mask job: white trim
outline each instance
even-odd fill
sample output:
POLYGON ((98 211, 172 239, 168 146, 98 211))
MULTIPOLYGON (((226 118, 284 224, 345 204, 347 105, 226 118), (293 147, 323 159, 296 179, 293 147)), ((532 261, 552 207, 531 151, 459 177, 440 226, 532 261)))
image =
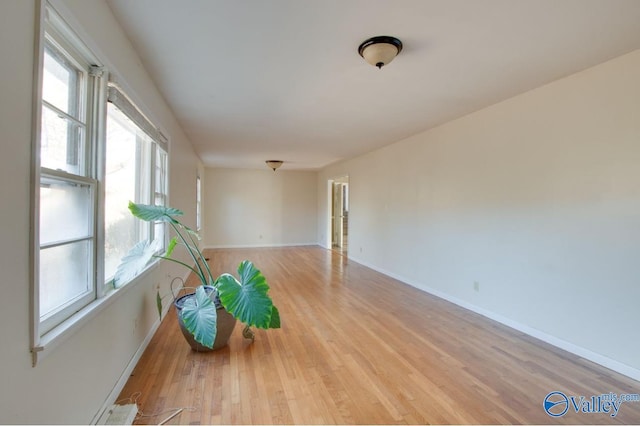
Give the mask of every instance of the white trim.
MULTIPOLYGON (((33 367, 37 364, 38 358, 43 358, 45 354, 44 350, 56 346, 82 325, 79 320, 92 317, 102 309, 103 301, 96 300, 97 294, 96 270, 99 270, 96 261, 97 230, 95 221, 98 184, 93 163, 87 164, 80 175, 63 171, 52 170, 42 166, 40 161, 42 125, 42 111, 46 103, 42 98, 43 88, 44 51, 47 43, 61 49, 63 56, 81 70, 86 78, 90 73, 91 64, 100 63, 73 30, 51 5, 45 0, 40 0, 37 4, 38 11, 36 15, 37 37, 34 49, 34 80, 34 113, 32 146, 31 219, 32 230, 30 236, 31 253, 30 268, 30 318, 30 345, 33 367), (76 182, 91 186, 91 225, 90 229, 91 253, 90 272, 92 292, 77 299, 44 320, 40 316, 39 286, 40 282, 39 270, 40 250, 54 245, 43 245, 40 241, 40 187, 42 180, 49 178, 62 181, 76 182)), ((100 77, 91 77, 83 84, 85 92, 78 96, 82 99, 85 116, 75 117, 72 121, 84 120, 86 148, 85 153, 85 163, 92 156, 95 143, 92 126, 95 115, 92 109, 96 94, 92 92, 91 85, 100 82, 100 77)))
MULTIPOLYGON (((127 74, 120 72, 118 68, 103 51, 99 45, 93 39, 84 29, 84 26, 76 17, 71 6, 66 3, 66 0, 39 0, 51 5, 61 19, 82 42, 88 51, 103 65, 110 72, 104 77, 111 81, 117 83, 131 99, 151 121, 168 140, 166 145, 171 146, 171 135, 165 128, 162 122, 153 111, 153 110, 147 107, 146 103, 142 101, 124 77, 127 74)), ((166 151, 169 153, 169 147, 166 151)))
POLYGON ((203 248, 206 249, 232 249, 241 248, 239 249, 248 248, 274 248, 289 247, 312 246, 318 246, 318 242, 308 242, 306 243, 292 243, 270 244, 258 244, 236 245, 208 245, 203 248))
POLYGON ((74 59, 90 65, 97 65, 101 63, 93 48, 88 46, 85 41, 88 38, 83 34, 78 34, 78 25, 71 25, 69 18, 73 16, 65 11, 61 13, 61 9, 66 8, 60 1, 41 0, 41 3, 47 4, 44 18, 44 22, 46 30, 45 32, 52 32, 62 37, 65 43, 73 43, 69 46, 80 55, 80 59, 76 57, 75 53, 70 52, 74 59))
MULTIPOLYGON (((137 365, 146 349, 165 318, 173 303, 169 303, 163 307, 162 318, 158 318, 152 326, 137 350, 129 362, 107 397, 99 411, 95 414, 90 424, 96 424, 100 419, 106 410, 117 402, 118 397, 124 388, 131 374, 137 365)), ((191 272, 192 271, 187 271, 184 277, 181 277, 185 283, 191 272)))
POLYGON ((327 194, 326 192, 327 200, 327 210, 328 214, 326 217, 326 227, 325 231, 326 235, 324 244, 322 245, 326 248, 332 248, 333 232, 332 222, 333 208, 333 185, 334 179, 327 179, 326 184, 327 194))
POLYGON ((635 380, 640 381, 640 370, 582 347, 566 341, 547 333, 470 303, 440 291, 425 286, 419 283, 396 274, 377 267, 365 261, 349 257, 350 260, 418 289, 488 318, 559 348, 609 369, 626 376, 635 380))
POLYGON ((202 217, 203 219, 202 210, 202 179, 200 175, 200 171, 198 167, 196 167, 196 232, 202 232, 202 217))
MULTIPOLYGON (((40 251, 39 236, 39 215, 34 214, 40 210, 40 144, 42 111, 41 102, 43 89, 42 84, 43 76, 44 52, 45 16, 47 8, 45 0, 36 2, 35 24, 36 28, 34 47, 33 89, 32 96, 32 132, 31 136, 30 205, 29 262, 29 316, 30 348, 34 348, 40 342, 40 326, 39 273, 39 255, 40 251)), ((37 353, 32 353, 32 363, 35 367, 37 357, 37 353)))
POLYGON ((164 151, 168 153, 168 138, 130 97, 116 82, 110 81, 107 84, 107 101, 113 104, 142 131, 161 147, 164 151))

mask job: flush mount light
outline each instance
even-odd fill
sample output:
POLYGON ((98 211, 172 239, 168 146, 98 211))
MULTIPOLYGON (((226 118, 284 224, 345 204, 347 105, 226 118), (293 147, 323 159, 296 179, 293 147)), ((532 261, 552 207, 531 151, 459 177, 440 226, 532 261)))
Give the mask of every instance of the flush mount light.
POLYGON ((267 160, 266 163, 269 168, 273 169, 274 173, 276 169, 278 169, 283 163, 283 161, 277 160, 267 160))
POLYGON ((389 36, 377 36, 368 39, 361 43, 358 49, 358 53, 369 63, 381 69, 385 65, 389 64, 401 51, 403 47, 402 42, 397 38, 389 36))

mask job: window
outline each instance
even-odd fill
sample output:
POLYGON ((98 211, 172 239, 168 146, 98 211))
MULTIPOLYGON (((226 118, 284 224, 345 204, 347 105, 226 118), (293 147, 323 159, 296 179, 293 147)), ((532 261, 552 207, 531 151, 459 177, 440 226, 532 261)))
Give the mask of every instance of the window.
POLYGON ((95 144, 90 135, 90 128, 97 112, 91 107, 94 94, 90 89, 100 77, 96 76, 90 63, 81 53, 53 30, 48 30, 45 37, 43 58, 40 141, 39 206, 39 305, 40 333, 46 332, 96 297, 95 273, 96 269, 95 251, 97 241, 96 236, 95 215, 97 179, 91 158, 95 144))
POLYGON ((115 270, 121 259, 138 241, 158 238, 164 247, 166 231, 163 224, 150 224, 135 219, 128 210, 128 201, 167 205, 168 175, 167 139, 116 84, 107 81, 107 75, 99 61, 47 3, 44 18, 44 34, 41 42, 39 99, 36 106, 40 119, 35 133, 33 161, 35 182, 40 182, 34 189, 34 246, 33 259, 34 269, 32 314, 33 318, 32 347, 35 362, 37 353, 43 349, 42 345, 73 323, 109 294, 115 270))
POLYGON ((109 89, 109 101, 107 109, 105 183, 105 254, 104 281, 110 283, 123 256, 138 242, 146 240, 160 240, 160 246, 164 248, 164 224, 160 223, 152 224, 138 220, 132 216, 128 209, 128 201, 147 204, 166 205, 167 199, 167 155, 162 143, 153 138, 164 139, 154 128, 148 135, 143 128, 151 125, 140 121, 145 120, 124 94, 113 84, 109 89))
POLYGON ((202 227, 202 223, 201 222, 202 220, 201 215, 202 217, 201 206, 201 196, 202 198, 201 189, 201 179, 199 175, 197 175, 196 178, 196 229, 199 233, 202 227))

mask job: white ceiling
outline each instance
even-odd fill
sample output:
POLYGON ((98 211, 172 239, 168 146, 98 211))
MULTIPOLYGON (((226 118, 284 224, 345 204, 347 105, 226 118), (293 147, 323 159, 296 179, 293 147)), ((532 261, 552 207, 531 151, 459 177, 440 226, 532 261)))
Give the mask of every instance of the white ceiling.
POLYGON ((318 169, 333 162, 363 154, 562 77, 640 48, 640 0, 183 0, 108 0, 109 4, 205 165, 219 167, 266 168, 264 161, 272 158, 286 161, 282 169, 318 169), (357 53, 358 45, 370 36, 389 35, 402 39, 404 49, 392 63, 380 70, 366 63, 357 53))

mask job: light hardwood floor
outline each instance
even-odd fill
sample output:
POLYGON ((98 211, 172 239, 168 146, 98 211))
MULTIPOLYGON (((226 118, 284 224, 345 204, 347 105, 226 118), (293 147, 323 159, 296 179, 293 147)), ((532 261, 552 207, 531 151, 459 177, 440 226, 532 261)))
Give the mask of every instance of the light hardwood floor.
POLYGON ((564 417, 550 418, 543 409, 543 400, 550 391, 588 397, 605 393, 640 393, 640 383, 425 293, 362 266, 334 252, 316 247, 215 250, 207 251, 213 271, 235 270, 241 259, 250 259, 263 271, 271 287, 271 296, 281 312, 282 330, 257 330, 254 344, 242 338, 240 325, 235 328, 228 347, 213 353, 192 353, 179 331, 173 310, 164 320, 119 397, 122 402, 133 396, 142 412, 154 416, 137 418, 139 424, 159 423, 180 408, 184 409, 167 424, 492 424, 585 424, 619 424, 640 423, 640 402, 622 404, 618 415, 575 413, 571 408, 564 417))

